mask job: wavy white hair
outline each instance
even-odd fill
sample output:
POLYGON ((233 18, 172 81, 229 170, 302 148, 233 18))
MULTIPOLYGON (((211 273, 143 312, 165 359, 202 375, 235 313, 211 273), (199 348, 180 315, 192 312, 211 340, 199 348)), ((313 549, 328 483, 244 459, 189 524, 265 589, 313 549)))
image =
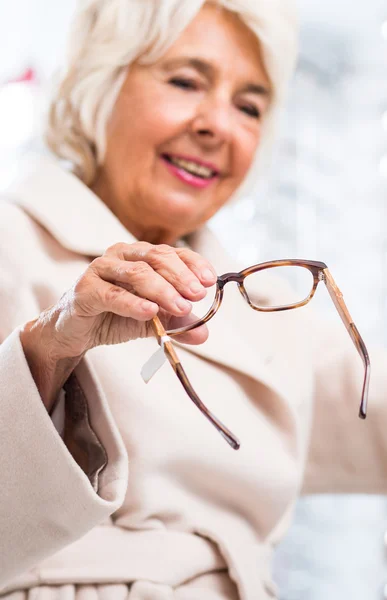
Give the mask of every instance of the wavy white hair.
MULTIPOLYGON (((67 62, 59 77, 50 105, 45 133, 46 141, 49 147, 58 157, 71 162, 78 177, 89 186, 92 182, 98 167, 104 160, 107 123, 130 64, 137 60, 142 63, 152 63, 166 52, 200 10, 207 0, 81 0, 73 21, 68 42, 67 62)), ((269 156, 278 110, 282 107, 289 79, 292 75, 297 53, 298 27, 295 0, 211 0, 211 2, 237 14, 259 40, 267 73, 271 82, 273 96, 270 107, 264 118, 260 147, 243 186, 238 191, 238 195, 250 191, 261 171, 265 156, 269 156)))

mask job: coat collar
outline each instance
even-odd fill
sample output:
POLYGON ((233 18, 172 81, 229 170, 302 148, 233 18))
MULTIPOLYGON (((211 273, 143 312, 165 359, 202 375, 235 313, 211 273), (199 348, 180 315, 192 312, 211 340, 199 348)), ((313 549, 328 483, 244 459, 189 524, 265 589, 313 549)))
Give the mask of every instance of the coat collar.
MULTIPOLYGON (((94 257, 102 255, 108 247, 118 242, 133 243, 137 240, 121 223, 113 213, 96 194, 81 182, 74 174, 60 166, 58 162, 47 155, 30 155, 22 162, 17 178, 9 187, 6 194, 8 199, 23 208, 31 217, 42 225, 68 250, 87 256, 94 257)), ((230 265, 220 244, 207 227, 186 237, 188 245, 204 255, 212 255, 214 265, 219 271, 230 270, 230 265)))
MULTIPOLYGON (((100 199, 75 176, 63 168, 52 158, 40 156, 28 156, 27 165, 21 169, 21 174, 8 190, 7 198, 22 208, 34 219, 46 228, 60 244, 71 251, 90 257, 101 256, 108 247, 118 242, 134 243, 137 239, 126 230, 122 224, 100 199)), ((286 390, 281 389, 281 379, 276 376, 268 366, 273 356, 273 351, 269 321, 264 314, 253 312, 242 299, 237 291, 227 289, 224 302, 219 312, 209 324, 211 334, 206 343, 199 346, 184 346, 176 342, 176 346, 182 346, 185 350, 243 373, 258 380, 282 395, 286 395, 286 390)), ((225 252, 214 235, 206 227, 186 238, 190 247, 210 260, 219 274, 241 268, 225 252)))
POLYGON ((21 165, 20 174, 7 191, 7 196, 15 203, 21 207, 32 217, 42 225, 66 248, 74 252, 87 256, 94 257, 102 255, 109 246, 120 241, 131 243, 136 240, 123 226, 115 216, 99 198, 72 173, 64 169, 55 161, 47 156, 33 155, 26 158, 21 165))

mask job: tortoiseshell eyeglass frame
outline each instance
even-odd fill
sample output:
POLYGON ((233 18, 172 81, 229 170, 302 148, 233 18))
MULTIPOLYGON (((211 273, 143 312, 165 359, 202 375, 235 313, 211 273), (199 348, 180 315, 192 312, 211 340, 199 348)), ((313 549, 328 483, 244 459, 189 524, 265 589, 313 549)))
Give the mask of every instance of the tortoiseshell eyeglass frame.
MULTIPOLYGON (((157 316, 152 321, 153 328, 160 346, 164 336, 174 337, 192 330, 206 323, 214 316, 221 306, 225 285, 230 282, 236 282, 240 293, 252 309, 262 312, 275 312, 293 309, 304 306, 312 299, 319 283, 324 281, 333 302, 363 362, 365 370, 359 414, 362 419, 366 418, 370 373, 370 361, 368 352, 364 342, 346 306, 342 295, 325 263, 317 261, 313 261, 293 259, 286 259, 261 263, 245 269, 240 272, 232 272, 221 275, 217 279, 215 299, 211 307, 203 318, 187 326, 171 330, 165 330, 157 316), (313 286, 308 296, 298 303, 274 307, 256 306, 251 300, 244 286, 244 281, 247 276, 268 269, 287 266, 298 266, 309 270, 313 277, 313 286)), ((207 419, 212 423, 233 449, 238 449, 241 444, 234 434, 213 415, 200 399, 191 384, 180 362, 171 341, 165 341, 164 346, 164 351, 176 374, 188 395, 207 419)))

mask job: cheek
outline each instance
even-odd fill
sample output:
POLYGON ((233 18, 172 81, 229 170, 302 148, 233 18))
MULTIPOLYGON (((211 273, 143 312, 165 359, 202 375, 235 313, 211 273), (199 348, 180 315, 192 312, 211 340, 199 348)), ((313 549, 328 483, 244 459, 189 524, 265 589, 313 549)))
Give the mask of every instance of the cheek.
POLYGON ((145 146, 151 144, 156 147, 169 142, 183 133, 195 109, 190 102, 175 101, 170 95, 160 94, 155 94, 138 103, 136 112, 136 123, 135 128, 139 138, 145 146))

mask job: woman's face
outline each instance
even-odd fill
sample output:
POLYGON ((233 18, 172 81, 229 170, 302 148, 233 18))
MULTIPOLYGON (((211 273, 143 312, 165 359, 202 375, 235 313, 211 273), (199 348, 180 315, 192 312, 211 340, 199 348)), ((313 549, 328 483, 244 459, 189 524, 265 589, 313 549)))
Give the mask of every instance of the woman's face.
POLYGON ((181 236, 198 228, 223 206, 243 180, 251 164, 260 140, 262 119, 269 102, 269 82, 263 64, 258 42, 250 30, 234 14, 207 3, 178 39, 158 61, 150 65, 132 65, 121 90, 107 128, 107 149, 104 162, 92 187, 128 229, 139 239, 151 242, 172 244, 181 236))

